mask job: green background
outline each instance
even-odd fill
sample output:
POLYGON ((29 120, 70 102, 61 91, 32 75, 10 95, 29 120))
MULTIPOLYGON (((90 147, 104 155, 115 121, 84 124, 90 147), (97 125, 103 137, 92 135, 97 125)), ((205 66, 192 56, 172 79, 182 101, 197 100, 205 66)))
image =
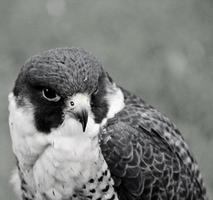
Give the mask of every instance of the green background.
POLYGON ((28 57, 41 51, 57 47, 69 47, 73 46, 82 47, 94 53, 103 63, 106 69, 118 84, 138 94, 168 116, 176 123, 188 142, 198 161, 207 186, 209 195, 213 198, 213 97, 213 0, 207 0, 128 0, 17 0, 0 0, 0 7, 0 138, 0 200, 7 200, 16 199, 9 183, 11 171, 15 163, 11 148, 11 144, 8 127, 7 95, 13 86, 14 81, 21 66, 28 57))

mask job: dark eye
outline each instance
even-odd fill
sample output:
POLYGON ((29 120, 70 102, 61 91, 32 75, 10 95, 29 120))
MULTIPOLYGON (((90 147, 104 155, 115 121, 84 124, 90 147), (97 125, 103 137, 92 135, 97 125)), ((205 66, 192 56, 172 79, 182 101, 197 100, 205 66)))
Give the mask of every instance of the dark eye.
POLYGON ((42 89, 42 94, 45 99, 49 101, 58 102, 59 101, 61 97, 58 95, 57 95, 55 91, 49 88, 46 88, 42 89))
POLYGON ((72 101, 71 100, 70 104, 72 107, 76 104, 72 101))

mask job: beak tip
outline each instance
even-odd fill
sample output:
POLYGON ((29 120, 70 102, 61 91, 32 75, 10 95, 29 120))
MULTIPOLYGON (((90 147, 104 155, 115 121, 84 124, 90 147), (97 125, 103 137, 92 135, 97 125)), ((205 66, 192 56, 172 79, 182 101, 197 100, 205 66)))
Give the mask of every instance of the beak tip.
POLYGON ((77 117, 82 126, 83 132, 85 132, 87 124, 88 118, 88 114, 86 110, 81 111, 83 112, 77 114, 77 117))
POLYGON ((82 127, 83 133, 85 133, 86 129, 86 125, 85 127, 82 127))

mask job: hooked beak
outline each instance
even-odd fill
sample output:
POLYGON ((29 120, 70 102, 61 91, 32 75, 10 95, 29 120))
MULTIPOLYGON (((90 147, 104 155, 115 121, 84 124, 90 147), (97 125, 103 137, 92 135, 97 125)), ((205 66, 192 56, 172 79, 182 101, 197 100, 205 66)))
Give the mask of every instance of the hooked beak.
POLYGON ((86 110, 82 110, 82 111, 75 114, 76 116, 76 117, 82 125, 83 132, 85 132, 88 119, 88 112, 86 110))

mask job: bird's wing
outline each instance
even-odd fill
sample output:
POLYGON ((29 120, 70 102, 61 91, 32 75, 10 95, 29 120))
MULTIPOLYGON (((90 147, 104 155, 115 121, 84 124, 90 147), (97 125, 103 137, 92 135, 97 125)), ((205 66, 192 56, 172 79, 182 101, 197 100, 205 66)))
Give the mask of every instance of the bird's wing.
POLYGON ((177 173, 177 179, 181 169, 180 164, 175 157, 173 159, 173 154, 168 146, 164 144, 157 136, 151 138, 148 133, 146 129, 141 128, 140 130, 135 129, 125 124, 126 123, 119 122, 118 124, 109 126, 107 129, 107 134, 102 134, 104 138, 102 140, 101 146, 102 152, 107 163, 109 167, 119 194, 122 198, 120 199, 133 199, 137 197, 143 196, 145 200, 145 198, 154 197, 156 192, 157 196, 160 191, 162 198, 167 199, 167 195, 165 191, 165 185, 169 184, 172 173, 177 173), (167 176, 168 180, 165 179, 163 184, 162 180, 163 176, 167 176))
POLYGON ((147 126, 136 119, 137 117, 129 123, 125 122, 125 120, 121 121, 115 117, 112 121, 111 119, 101 135, 100 143, 102 152, 111 172, 113 178, 115 182, 115 187, 121 200, 130 199, 135 199, 139 198, 146 199, 170 199, 175 196, 178 199, 194 198, 197 194, 200 200, 202 193, 201 190, 200 185, 197 180, 191 173, 190 168, 192 166, 187 166, 181 154, 180 155, 175 146, 171 144, 165 139, 163 134, 151 126, 147 126))

